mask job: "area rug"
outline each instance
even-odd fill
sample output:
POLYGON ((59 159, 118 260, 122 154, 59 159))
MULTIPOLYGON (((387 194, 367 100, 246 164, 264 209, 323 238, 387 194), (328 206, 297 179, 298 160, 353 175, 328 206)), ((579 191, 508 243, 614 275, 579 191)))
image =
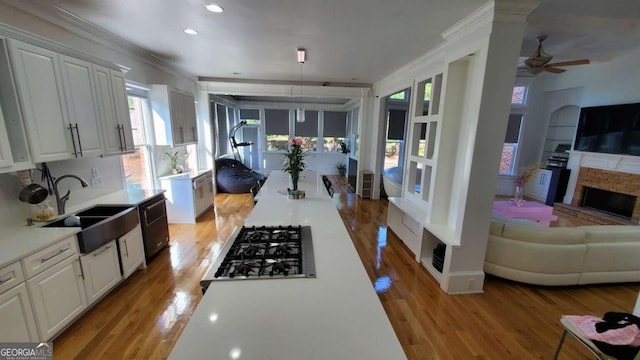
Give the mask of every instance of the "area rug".
POLYGON ((559 218, 552 214, 553 207, 543 204, 531 201, 527 201, 518 206, 512 201, 494 201, 493 210, 494 212, 503 216, 511 218, 532 220, 538 222, 542 225, 549 226, 551 221, 555 221, 559 218))

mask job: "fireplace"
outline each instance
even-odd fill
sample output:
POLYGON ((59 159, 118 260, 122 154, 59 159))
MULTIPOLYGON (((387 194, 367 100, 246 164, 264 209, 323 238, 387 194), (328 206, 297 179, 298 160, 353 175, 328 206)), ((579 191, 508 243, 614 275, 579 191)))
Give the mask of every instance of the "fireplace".
POLYGON ((631 220, 637 198, 636 196, 590 187, 585 186, 583 192, 581 207, 590 208, 626 218, 631 220))
POLYGON ((640 201, 636 201, 640 194, 640 174, 629 173, 620 171, 614 171, 581 166, 579 172, 571 205, 574 207, 587 207, 587 210, 596 209, 608 215, 615 214, 616 216, 625 218, 637 224, 640 219, 640 201))

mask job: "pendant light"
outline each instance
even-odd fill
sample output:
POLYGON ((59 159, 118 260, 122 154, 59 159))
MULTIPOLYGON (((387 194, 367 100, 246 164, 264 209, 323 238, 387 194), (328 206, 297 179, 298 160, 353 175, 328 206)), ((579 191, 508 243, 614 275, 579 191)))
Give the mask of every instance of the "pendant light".
MULTIPOLYGON (((299 70, 299 98, 303 97, 301 94, 302 82, 302 65, 306 59, 306 50, 303 48, 297 48, 297 61, 299 64, 300 69, 299 70)), ((305 122, 305 111, 301 103, 300 103, 295 112, 296 114, 296 121, 300 123, 305 122)))

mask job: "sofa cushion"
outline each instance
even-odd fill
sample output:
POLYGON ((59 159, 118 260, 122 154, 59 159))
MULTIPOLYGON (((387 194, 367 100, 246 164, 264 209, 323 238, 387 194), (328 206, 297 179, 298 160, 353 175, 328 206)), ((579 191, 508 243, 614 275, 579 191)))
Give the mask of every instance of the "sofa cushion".
POLYGON ((528 242, 546 244, 577 244, 584 243, 585 231, 580 228, 558 228, 534 227, 529 225, 515 224, 505 224, 502 235, 504 237, 521 241, 528 242))
POLYGON ((595 242, 640 242, 640 226, 624 225, 601 225, 599 226, 584 226, 580 227, 586 233, 585 241, 586 243, 595 242))
POLYGON ((490 235, 485 258, 485 263, 500 265, 507 268, 528 272, 544 274, 579 274, 583 267, 583 261, 586 251, 586 245, 582 243, 558 245, 515 240, 508 238, 490 235))
POLYGON ((496 221, 491 221, 490 226, 490 234, 492 235, 501 236, 503 231, 505 223, 496 221))

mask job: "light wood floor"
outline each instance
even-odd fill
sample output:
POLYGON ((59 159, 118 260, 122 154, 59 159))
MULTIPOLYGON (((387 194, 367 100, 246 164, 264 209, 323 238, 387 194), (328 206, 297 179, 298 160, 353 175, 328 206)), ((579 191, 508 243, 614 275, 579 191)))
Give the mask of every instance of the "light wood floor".
MULTIPOLYGON (((340 212, 372 283, 377 289, 382 304, 409 359, 551 359, 562 331, 558 320, 562 314, 588 314, 601 315, 607 311, 631 311, 640 289, 640 284, 632 284, 550 288, 524 285, 487 276, 483 294, 448 296, 440 289, 438 284, 414 258, 393 232, 385 228, 387 203, 383 200, 362 200, 351 194, 342 194, 344 206, 340 212)), ((196 225, 174 225, 170 227, 172 245, 151 262, 146 270, 139 271, 89 311, 54 341, 54 359, 163 359, 167 357, 201 298, 198 282, 234 226, 242 224, 252 209, 249 195, 216 195, 216 209, 200 219, 196 225)), ((588 352, 568 338, 559 359, 591 359, 588 352)))

